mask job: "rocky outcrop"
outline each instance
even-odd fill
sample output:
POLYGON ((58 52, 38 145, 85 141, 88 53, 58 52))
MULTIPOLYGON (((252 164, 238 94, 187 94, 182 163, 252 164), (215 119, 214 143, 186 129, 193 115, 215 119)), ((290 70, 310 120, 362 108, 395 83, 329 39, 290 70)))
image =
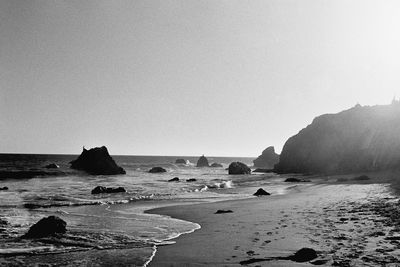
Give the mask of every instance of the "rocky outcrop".
POLYGON ((264 150, 260 156, 259 156, 253 161, 254 167, 260 168, 271 169, 279 162, 279 155, 275 153, 274 147, 272 145, 264 150))
POLYGON ((150 172, 148 173, 161 173, 166 172, 166 169, 165 169, 161 167, 154 167, 148 171, 150 172))
POLYGON ((185 159, 176 159, 175 163, 178 164, 186 164, 187 163, 185 159))
POLYGON ((199 167, 209 167, 209 163, 207 158, 203 155, 198 159, 197 164, 196 166, 199 167))
POLYGON ((288 139, 283 148, 279 162, 274 169, 280 173, 343 173, 373 171, 393 169, 400 169, 400 104, 396 101, 390 105, 367 106, 363 107, 359 105, 336 114, 326 114, 315 118, 311 124, 302 130, 296 135, 288 139))
POLYGON ((228 173, 232 175, 243 174, 249 174, 251 173, 251 169, 245 164, 241 162, 233 162, 229 165, 228 169, 228 173))
POLYGON ((50 217, 43 218, 35 224, 31 226, 29 230, 26 234, 21 237, 24 238, 40 238, 52 236, 56 236, 63 235, 66 231, 66 227, 67 223, 63 220, 60 218, 56 216, 48 216, 50 217))
POLYGON ((126 192, 125 188, 121 187, 111 188, 112 187, 96 186, 91 192, 91 194, 95 194, 110 193, 122 193, 126 192))
POLYGON ((71 168, 88 172, 89 174, 100 175, 109 175, 126 174, 125 170, 121 167, 118 166, 109 154, 107 148, 104 146, 98 147, 88 150, 84 148, 80 156, 75 160, 71 162, 71 168))
POLYGON ((218 163, 212 163, 210 166, 210 167, 217 168, 219 167, 223 167, 223 165, 218 163))

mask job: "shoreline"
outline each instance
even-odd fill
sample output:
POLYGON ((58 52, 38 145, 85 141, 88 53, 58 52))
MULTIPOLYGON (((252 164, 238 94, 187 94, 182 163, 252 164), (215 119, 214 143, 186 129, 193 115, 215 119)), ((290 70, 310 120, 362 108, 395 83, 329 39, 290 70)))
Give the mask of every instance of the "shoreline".
POLYGON ((362 205, 366 202, 375 200, 379 201, 385 198, 396 198, 386 184, 366 183, 337 184, 321 183, 317 183, 296 185, 288 194, 245 199, 186 205, 169 206, 146 210, 145 213, 162 215, 199 224, 201 228, 187 235, 183 234, 174 240, 175 244, 163 246, 157 246, 157 251, 148 266, 201 266, 205 265, 222 266, 242 266, 245 261, 253 260, 268 261, 267 266, 304 266, 304 263, 289 262, 278 258, 287 256, 304 247, 310 247, 318 251, 318 260, 323 263, 331 265, 335 263, 346 266, 348 258, 354 251, 354 247, 358 248, 359 257, 350 259, 357 264, 365 264, 364 260, 379 260, 390 263, 393 259, 394 255, 385 255, 384 259, 370 250, 371 244, 381 247, 382 238, 373 236, 373 232, 376 228, 383 229, 388 238, 393 234, 391 225, 381 226, 382 219, 377 212, 366 213, 362 205), (232 210, 232 213, 220 214, 214 214, 219 209, 232 210), (358 230, 349 231, 352 227, 358 230))

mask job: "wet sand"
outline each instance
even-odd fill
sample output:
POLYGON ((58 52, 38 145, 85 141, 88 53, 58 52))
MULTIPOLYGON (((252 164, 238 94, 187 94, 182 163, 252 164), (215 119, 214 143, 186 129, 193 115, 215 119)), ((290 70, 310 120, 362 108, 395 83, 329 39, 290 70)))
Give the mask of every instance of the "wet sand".
POLYGON ((164 215, 201 224, 201 228, 190 234, 182 235, 175 240, 176 244, 159 247, 149 266, 310 266, 309 262, 298 263, 278 258, 289 256, 304 247, 314 248, 318 253, 318 257, 310 263, 327 266, 396 266, 400 260, 400 234, 394 214, 399 210, 397 203, 398 199, 392 195, 388 184, 298 184, 288 194, 282 195, 258 197, 250 199, 191 205, 166 207, 154 209, 146 212, 164 215), (232 213, 214 214, 218 210, 232 210, 232 213), (254 259, 254 263, 247 262, 254 259))

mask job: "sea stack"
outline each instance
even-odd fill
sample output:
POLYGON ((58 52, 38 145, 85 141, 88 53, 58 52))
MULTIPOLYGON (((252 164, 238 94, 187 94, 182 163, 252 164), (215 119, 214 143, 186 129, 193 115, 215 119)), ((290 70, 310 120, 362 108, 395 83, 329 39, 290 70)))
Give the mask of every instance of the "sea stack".
POLYGON ((199 167, 209 167, 209 163, 207 158, 203 155, 198 159, 197 164, 196 166, 199 167))
POLYGON ((274 168, 275 164, 277 164, 279 161, 279 155, 275 153, 275 150, 273 146, 268 146, 270 147, 266 148, 258 158, 253 161, 254 167, 259 168, 270 169, 274 168))
POLYGON ((241 162, 233 162, 229 165, 228 170, 229 174, 233 175, 240 174, 249 174, 251 173, 251 169, 245 164, 241 162))
POLYGON ((112 175, 125 174, 126 172, 122 167, 118 166, 109 154, 107 148, 104 146, 98 147, 88 150, 84 148, 80 156, 75 160, 71 162, 71 168, 79 170, 84 170, 90 174, 97 175, 112 175))

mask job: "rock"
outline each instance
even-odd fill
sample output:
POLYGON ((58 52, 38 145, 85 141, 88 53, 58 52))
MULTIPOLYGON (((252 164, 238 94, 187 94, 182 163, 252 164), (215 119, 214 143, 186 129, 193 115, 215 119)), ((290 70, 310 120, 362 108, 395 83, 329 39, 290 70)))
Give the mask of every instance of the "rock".
POLYGON ((188 182, 193 182, 198 181, 194 178, 190 178, 190 179, 185 180, 188 182))
POLYGON ((251 169, 245 164, 240 162, 233 162, 229 165, 228 170, 229 174, 233 175, 240 174, 249 174, 251 173, 251 169))
POLYGON ((396 137, 400 135, 400 106, 399 101, 395 101, 391 105, 357 106, 336 114, 325 114, 314 119, 312 123, 298 133, 287 140, 282 150, 279 162, 275 168, 278 173, 328 173, 332 174, 387 170, 400 170, 400 139, 396 137))
POLYGON ((71 162, 71 168, 79 170, 84 170, 90 174, 97 175, 109 175, 126 174, 125 170, 121 167, 118 166, 109 154, 107 148, 104 146, 98 147, 87 150, 84 147, 80 156, 75 160, 71 162))
POLYGON ((101 186, 96 186, 91 192, 91 194, 112 193, 122 193, 126 192, 125 188, 121 187, 114 188, 101 186))
POLYGON ((66 231, 66 227, 67 223, 63 220, 60 218, 56 216, 48 216, 50 217, 43 218, 35 224, 31 226, 29 230, 26 234, 21 237, 23 238, 38 238, 63 235, 66 231))
POLYGON ((279 155, 275 153, 274 147, 272 145, 264 150, 260 156, 259 156, 254 160, 253 161, 254 167, 270 169, 274 168, 274 167, 279 161, 279 155))
POLYGON ((45 168, 52 169, 58 169, 59 167, 57 164, 53 163, 46 165, 45 168))
POLYGON ((214 213, 217 214, 232 213, 234 212, 231 210, 218 210, 214 213))
POLYGON ((161 167, 160 167, 153 167, 150 171, 149 169, 149 173, 162 173, 167 171, 163 168, 161 167))
POLYGON ((199 167, 209 167, 209 163, 207 158, 203 155, 198 159, 197 164, 196 166, 199 167))
POLYGON ((215 168, 219 167, 223 167, 223 165, 218 163, 213 163, 209 166, 215 168))
POLYGON ((318 257, 318 256, 315 250, 310 248, 303 248, 299 250, 293 255, 288 257, 290 258, 289 259, 296 262, 305 262, 310 261, 318 257))
POLYGON ((264 190, 265 189, 260 188, 256 191, 257 192, 252 195, 257 196, 259 196, 272 195, 264 190))
POLYGON ((274 172, 274 169, 268 169, 258 168, 252 171, 253 172, 266 173, 270 173, 274 172))
POLYGON ((359 181, 366 180, 370 180, 370 178, 366 175, 360 175, 362 176, 354 177, 353 180, 359 181))
POLYGON ((292 178, 288 178, 283 182, 298 182, 296 183, 303 182, 312 182, 309 180, 304 179, 292 178))
POLYGON ((3 191, 10 189, 8 187, 4 186, 5 187, 1 187, 0 190, 5 190, 3 191))
POLYGON ((187 163, 185 159, 176 159, 175 163, 178 164, 186 164, 187 163))
POLYGON ((180 179, 177 177, 175 177, 169 180, 167 181, 170 182, 178 182, 180 179))

